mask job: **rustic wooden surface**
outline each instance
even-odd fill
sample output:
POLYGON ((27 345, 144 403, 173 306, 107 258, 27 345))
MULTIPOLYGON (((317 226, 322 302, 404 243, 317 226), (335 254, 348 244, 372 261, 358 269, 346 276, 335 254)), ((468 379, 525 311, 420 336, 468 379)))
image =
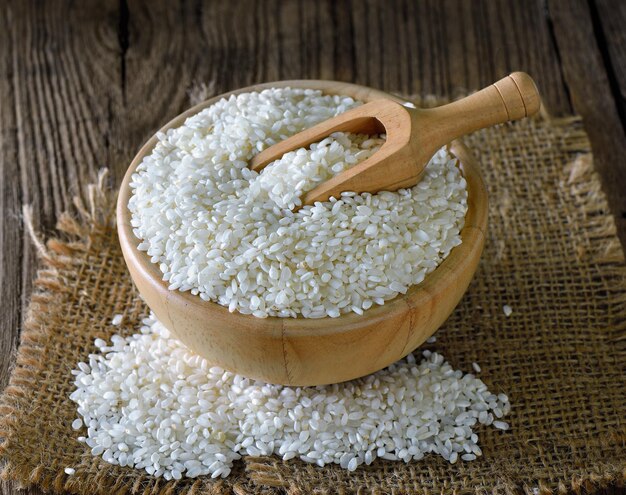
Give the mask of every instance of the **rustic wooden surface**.
MULTIPOLYGON (((205 82, 216 93, 259 82, 281 79, 316 78, 355 82, 399 93, 454 95, 484 86, 514 70, 528 71, 538 83, 546 108, 553 115, 582 114, 622 241, 626 247, 626 30, 626 2, 615 0, 432 0, 427 1, 295 0, 185 2, 108 0, 104 1, 0 1, 0 304, 0 389, 7 381, 36 265, 34 250, 23 230, 20 205, 32 202, 36 222, 44 232, 52 229, 58 214, 69 206, 73 193, 94 179, 96 170, 108 165, 117 184, 137 149, 155 129, 188 106, 188 91, 196 82, 205 82)), ((15 493, 19 489, 9 482, 0 484, 1 494, 15 493)), ((618 493, 617 487, 604 493, 618 493)))

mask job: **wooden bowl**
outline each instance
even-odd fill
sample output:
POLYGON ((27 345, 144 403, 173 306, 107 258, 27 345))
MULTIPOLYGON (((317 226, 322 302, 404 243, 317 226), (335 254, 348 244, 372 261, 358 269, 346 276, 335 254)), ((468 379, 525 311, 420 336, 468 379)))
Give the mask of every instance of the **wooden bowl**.
MULTIPOLYGON (((140 162, 155 146, 157 139, 154 135, 141 149, 130 165, 122 182, 117 205, 117 219, 119 238, 125 260, 133 280, 148 305, 164 325, 183 343, 213 364, 245 376, 273 383, 304 386, 341 382, 363 376, 383 368, 411 352, 435 332, 452 312, 466 290, 476 269, 483 249, 487 224, 487 195, 478 165, 466 147, 459 141, 452 142, 449 149, 458 158, 468 186, 468 208, 464 227, 461 232, 462 244, 452 249, 448 257, 419 284, 381 306, 374 306, 361 315, 353 313, 318 319, 269 317, 263 318, 229 312, 227 308, 186 292, 168 290, 158 266, 152 263, 146 253, 137 249, 139 241, 133 234, 127 205, 131 194, 129 184, 131 176, 140 162)), ((329 94, 348 95, 363 102, 387 97, 403 103, 407 100, 367 87, 339 82, 315 80, 294 80, 259 84, 217 96, 197 105, 175 118, 163 127, 161 131, 181 126, 185 119, 224 97, 239 93, 277 87, 314 88, 329 94)))

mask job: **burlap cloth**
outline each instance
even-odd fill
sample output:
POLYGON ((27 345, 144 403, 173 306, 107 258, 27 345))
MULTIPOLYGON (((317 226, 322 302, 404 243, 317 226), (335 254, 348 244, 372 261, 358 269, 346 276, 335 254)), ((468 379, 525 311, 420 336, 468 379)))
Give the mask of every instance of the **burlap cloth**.
POLYGON ((123 262, 113 223, 113 200, 105 174, 77 201, 77 210, 60 218, 56 237, 38 245, 42 261, 11 380, 1 400, 1 455, 6 461, 2 477, 54 490, 81 493, 314 493, 558 493, 623 483, 626 471, 626 268, 613 221, 592 164, 590 147, 579 118, 555 121, 544 117, 479 132, 465 140, 479 157, 490 196, 490 230, 481 265, 466 296, 441 330, 434 346, 456 367, 470 372, 473 360, 483 366, 480 376, 494 393, 505 392, 511 398, 510 431, 481 426, 479 435, 484 456, 473 462, 450 465, 435 455, 409 464, 379 460, 350 474, 336 466, 321 468, 295 460, 284 463, 276 457, 244 458, 226 480, 197 479, 166 482, 134 469, 114 467, 91 455, 70 426, 77 413, 68 396, 73 388, 70 370, 94 350, 93 339, 110 337, 117 329, 110 324, 112 314, 124 313, 123 334, 131 334, 148 310, 137 296, 123 262), (514 310, 508 318, 502 311, 506 303, 514 310), (65 467, 74 467, 76 475, 65 475, 65 467))

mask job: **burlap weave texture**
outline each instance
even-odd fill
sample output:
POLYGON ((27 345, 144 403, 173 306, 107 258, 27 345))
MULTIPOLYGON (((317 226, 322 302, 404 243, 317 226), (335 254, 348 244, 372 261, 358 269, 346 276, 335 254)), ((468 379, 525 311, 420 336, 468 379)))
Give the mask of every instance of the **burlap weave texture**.
POLYGON ((557 493, 623 482, 626 473, 626 267, 613 222, 593 167, 589 144, 578 118, 555 121, 545 117, 478 132, 464 140, 479 158, 490 197, 490 223, 486 250, 473 283, 457 309, 438 333, 438 341, 429 347, 442 353, 454 366, 470 373, 474 360, 483 367, 480 376, 494 393, 505 392, 511 399, 510 432, 479 428, 480 443, 484 456, 473 462, 450 465, 435 455, 407 464, 379 460, 350 474, 336 466, 321 468, 293 460, 285 463, 274 457, 244 458, 226 480, 199 479, 164 482, 134 469, 114 467, 90 455, 70 426, 76 415, 74 404, 67 398, 73 388, 70 370, 94 350, 93 339, 132 333, 148 310, 138 297, 124 265, 113 224, 113 199, 104 174, 77 203, 77 211, 60 219, 58 236, 40 247, 42 262, 11 381, 1 400, 0 454, 6 461, 3 477, 56 490, 86 494, 103 493, 435 493, 557 493), (110 325, 112 315, 125 314, 121 330, 110 325), (514 310, 508 318, 502 310, 506 303, 514 310), (65 475, 64 467, 74 467, 76 475, 65 475))

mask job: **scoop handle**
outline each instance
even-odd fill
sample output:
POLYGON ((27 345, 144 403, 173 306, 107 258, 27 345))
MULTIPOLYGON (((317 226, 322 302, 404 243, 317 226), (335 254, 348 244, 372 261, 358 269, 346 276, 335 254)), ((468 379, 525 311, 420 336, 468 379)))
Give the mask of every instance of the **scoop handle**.
POLYGON ((523 72, 516 72, 469 96, 457 101, 446 105, 421 112, 417 115, 419 128, 428 130, 428 139, 434 139, 439 145, 443 145, 463 135, 498 124, 534 115, 540 109, 540 98, 536 85, 530 76, 523 72))

